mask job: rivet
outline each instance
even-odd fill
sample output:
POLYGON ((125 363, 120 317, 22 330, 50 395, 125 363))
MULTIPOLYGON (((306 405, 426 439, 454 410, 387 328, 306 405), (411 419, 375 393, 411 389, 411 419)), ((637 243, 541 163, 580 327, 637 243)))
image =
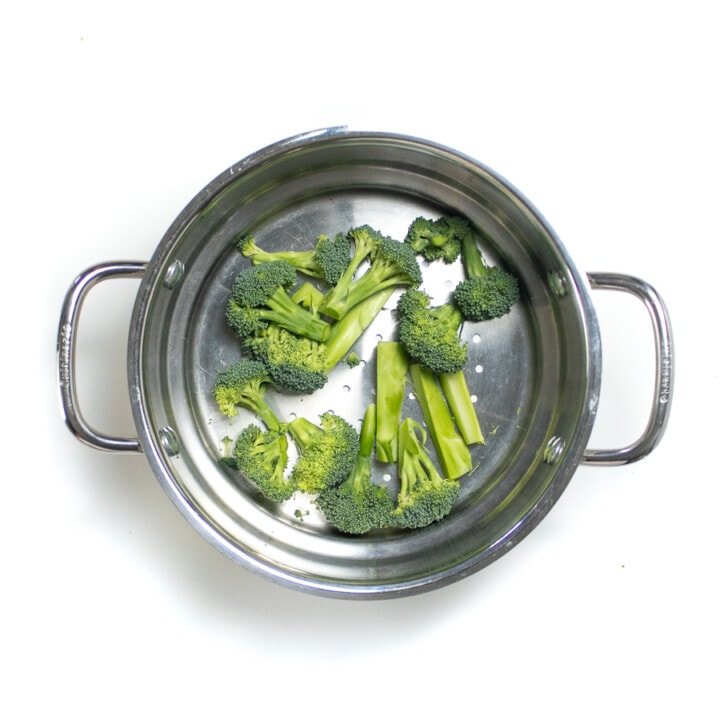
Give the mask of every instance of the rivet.
POLYGON ((565 447, 565 440, 558 436, 553 436, 547 443, 543 456, 544 462, 550 465, 554 465, 558 462, 564 451, 565 447))
POLYGON ((179 454, 180 450, 180 444, 177 435, 173 429, 169 427, 164 427, 159 430, 160 443, 164 451, 171 457, 179 454))
POLYGON ((558 297, 564 297, 567 293, 566 281, 562 275, 557 271, 550 271, 548 274, 548 283, 552 292, 558 297))
POLYGON ((185 267, 181 260, 176 260, 170 264, 166 271, 163 283, 163 286, 168 289, 172 289, 176 287, 181 280, 183 279, 185 271, 185 267))

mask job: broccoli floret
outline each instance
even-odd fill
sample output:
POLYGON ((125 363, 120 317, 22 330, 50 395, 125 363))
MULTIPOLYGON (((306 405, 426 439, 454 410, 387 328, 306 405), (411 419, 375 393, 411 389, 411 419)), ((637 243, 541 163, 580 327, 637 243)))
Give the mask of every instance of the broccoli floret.
POLYGON ((317 503, 330 525, 347 534, 360 535, 373 529, 387 526, 395 504, 386 486, 376 484, 371 481, 372 465, 372 451, 375 438, 376 405, 370 404, 366 410, 361 428, 358 455, 347 479, 338 485, 327 488, 318 495, 317 503))
POLYGON ((253 236, 246 234, 241 235, 236 241, 236 245, 243 255, 250 258, 254 266, 264 263, 280 261, 287 262, 297 270, 309 276, 325 280, 330 283, 335 283, 343 273, 350 260, 351 243, 347 236, 341 232, 332 238, 325 235, 318 236, 314 248, 309 250, 291 251, 266 251, 258 245, 253 236))
POLYGON ((320 417, 320 426, 302 417, 297 417, 288 424, 289 431, 299 450, 299 456, 294 465, 292 472, 293 479, 298 489, 311 494, 318 493, 343 481, 347 478, 354 464, 359 447, 359 438, 356 429, 340 416, 330 412, 325 412, 320 417))
POLYGON ((407 354, 404 349, 402 343, 393 341, 379 341, 376 347, 376 399, 377 410, 376 433, 376 456, 378 461, 388 463, 397 462, 398 440, 398 433, 404 398, 409 363, 407 354))
POLYGON ((472 458, 468 447, 456 427, 435 374, 418 364, 411 364, 409 370, 415 395, 418 400, 444 475, 450 479, 456 479, 468 473, 472 468, 472 458))
POLYGON ((355 240, 355 252, 349 265, 338 282, 326 295, 320 311, 332 318, 339 319, 354 306, 381 290, 403 286, 418 286, 422 281, 422 274, 415 254, 410 246, 379 233, 368 226, 352 229, 348 234, 355 240), (356 279, 354 275, 360 263, 367 258, 370 258, 370 267, 356 279))
POLYGON ((443 477, 434 464, 425 447, 427 435, 421 425, 410 418, 406 418, 401 424, 399 432, 399 447, 398 470, 400 482, 397 505, 391 516, 393 524, 398 527, 412 529, 426 526, 443 518, 450 512, 459 495, 460 487, 458 480, 443 477))
POLYGON ((453 294, 453 300, 465 319, 471 321, 483 321, 499 317, 507 313, 519 298, 519 287, 517 278, 499 267, 487 266, 475 238, 471 232, 462 239, 462 260, 465 271, 466 278, 457 285, 453 294))
POLYGON ((235 278, 226 314, 229 323, 241 336, 257 332, 263 323, 272 322, 294 333, 318 341, 323 341, 329 336, 330 325, 317 315, 302 307, 289 296, 287 291, 295 283, 297 275, 295 268, 285 261, 278 261, 249 267, 240 271, 235 278))
POLYGON ((362 361, 359 355, 355 351, 351 351, 348 355, 345 356, 344 360, 347 365, 352 368, 360 365, 362 361))
POLYGON ((289 460, 287 435, 281 430, 271 430, 263 431, 257 424, 250 424, 244 428, 235 443, 234 454, 237 469, 249 480, 254 483, 263 495, 273 502, 281 502, 290 498, 296 490, 292 477, 286 476, 285 471, 289 460))
POLYGON ((235 417, 238 413, 237 406, 245 407, 261 419, 270 430, 277 430, 281 428, 281 423, 265 399, 266 388, 272 381, 263 363, 253 360, 243 359, 226 368, 219 373, 214 384, 213 393, 216 401, 221 412, 228 417, 235 417))
POLYGON ((325 366, 325 345, 321 343, 294 334, 270 322, 265 329, 254 335, 244 338, 243 348, 255 359, 264 364, 274 384, 279 387, 296 393, 309 394, 323 387, 328 379, 325 366))
POLYGON ((352 244, 350 239, 345 233, 337 233, 333 238, 323 235, 318 236, 314 252, 315 261, 320 273, 319 277, 333 285, 338 282, 350 263, 351 257, 351 248, 352 244))
POLYGON ((441 260, 447 264, 454 262, 461 255, 461 246, 462 238, 471 230, 466 219, 453 216, 433 220, 419 217, 414 220, 409 227, 405 240, 414 250, 429 262, 441 260))
POLYGON ((431 299, 428 294, 421 290, 408 288, 399 299, 396 310, 398 337, 412 361, 420 364, 435 373, 457 372, 464 367, 467 357, 467 345, 459 337, 459 328, 463 320, 461 313, 451 302, 436 306, 431 306, 431 299))

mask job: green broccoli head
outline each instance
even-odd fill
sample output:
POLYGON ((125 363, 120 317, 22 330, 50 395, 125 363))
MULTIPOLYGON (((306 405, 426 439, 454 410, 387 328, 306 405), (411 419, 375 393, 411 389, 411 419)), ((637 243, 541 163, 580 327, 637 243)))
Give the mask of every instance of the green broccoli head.
POLYGON ((393 525, 400 528, 411 529, 423 527, 440 520, 449 514, 459 495, 460 485, 457 480, 443 477, 437 469, 426 449, 426 432, 419 423, 407 417, 401 424, 399 434, 399 451, 398 468, 400 483, 397 504, 391 515, 393 525))
POLYGON ((334 286, 339 280, 350 264, 352 244, 349 237, 343 233, 338 233, 331 238, 325 235, 318 236, 314 251, 314 262, 318 269, 318 276, 334 286))
POLYGON ((302 417, 296 418, 289 423, 288 428, 299 449, 300 453, 292 471, 293 478, 298 488, 304 492, 312 494, 320 493, 328 487, 337 485, 346 479, 353 467, 359 448, 359 437, 357 431, 343 418, 331 412, 321 414, 319 426, 302 417))
POLYGON ((421 217, 416 218, 410 225, 405 240, 413 249, 417 253, 429 262, 440 260, 448 264, 452 263, 460 256, 462 239, 471 230, 466 219, 455 216, 444 217, 434 220, 421 217))
POLYGON ((328 488, 320 493, 317 503, 331 526, 344 533, 354 535, 362 535, 372 530, 388 526, 395 504, 387 487, 371 482, 369 478, 371 465, 368 460, 364 459, 351 473, 350 478, 337 486, 328 488))
POLYGON ((221 412, 228 417, 235 417, 238 413, 237 406, 244 407, 257 415, 266 425, 270 429, 277 430, 281 425, 277 417, 268 404, 265 397, 267 386, 271 383, 271 379, 264 365, 260 362, 253 360, 243 359, 230 366, 219 373, 213 387, 213 394, 221 412))
POLYGON ((323 387, 328 379, 325 363, 325 345, 294 334, 270 322, 264 330, 245 339, 243 347, 252 357, 264 364, 274 384, 279 387, 296 393, 309 394, 323 387))
POLYGON ((243 429, 236 441, 234 449, 234 457, 237 469, 249 480, 254 483, 264 496, 274 502, 282 502, 290 498, 296 490, 292 478, 286 476, 285 471, 288 464, 288 439, 284 432, 276 430, 263 431, 258 425, 250 424, 243 429))
POLYGON ((499 317, 508 313, 519 298, 519 288, 517 278, 498 267, 489 267, 483 274, 467 278, 456 285, 453 295, 453 301, 466 320, 473 321, 483 321, 499 317))
POLYGON ((423 290, 408 288, 399 299, 396 309, 398 337, 412 361, 421 365, 434 373, 451 373, 459 371, 464 367, 467 357, 467 345, 459 337, 459 328, 463 319, 459 310, 450 303, 431 307, 431 298, 423 290))
POLYGON ((359 447, 355 462, 348 478, 338 485, 328 487, 319 494, 317 503, 330 525, 347 534, 360 535, 373 529, 387 526, 395 504, 386 486, 376 484, 371 481, 372 465, 372 454, 375 437, 376 423, 376 404, 370 404, 365 413, 360 434, 359 447))
POLYGON ((519 284, 515 276, 496 266, 488 266, 473 234, 469 233, 462 241, 462 260, 465 271, 465 279, 458 284, 454 292, 453 299, 465 319, 475 322, 499 317, 509 312, 512 306, 519 298, 519 284))
POLYGON ((297 278, 297 271, 287 261, 275 261, 261 264, 242 269, 235 278, 226 314, 230 323, 234 321, 237 326, 232 328, 238 332, 238 327, 245 332, 263 322, 272 322, 294 333, 322 342, 330 335, 330 325, 317 315, 298 304, 286 292, 293 286, 297 278), (251 320, 235 320, 241 314, 238 308, 255 309, 255 313, 247 313, 251 320))

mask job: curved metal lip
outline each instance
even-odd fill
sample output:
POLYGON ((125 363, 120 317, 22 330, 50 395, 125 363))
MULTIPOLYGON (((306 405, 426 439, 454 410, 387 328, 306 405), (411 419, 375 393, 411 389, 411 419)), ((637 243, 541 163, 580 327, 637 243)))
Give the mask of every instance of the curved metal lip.
POLYGON ((349 599, 384 599, 415 595, 449 585, 473 574, 497 560, 532 532, 555 504, 574 474, 587 447, 596 414, 601 377, 601 342, 598 321, 590 295, 590 280, 578 270, 562 242, 542 214, 528 198, 504 177, 478 160, 442 144, 408 135, 379 131, 354 131, 345 126, 335 126, 291 136, 258 150, 228 168, 213 179, 187 204, 167 230, 152 256, 140 285, 133 310, 128 347, 128 372, 132 411, 142 448, 154 473, 170 498, 192 527, 218 550, 248 570, 285 587, 321 596, 349 599), (142 394, 141 362, 144 341, 143 332, 154 288, 163 281, 160 275, 163 264, 175 243, 197 212, 241 174, 248 172, 271 159, 335 137, 403 142, 448 154, 469 168, 489 175, 523 206, 553 242, 558 256, 563 260, 580 303, 588 363, 586 369, 587 380, 585 397, 579 405, 584 409, 584 421, 564 449, 562 464, 554 477, 551 488, 524 518, 481 556, 472 557, 448 570, 398 582, 364 583, 315 581, 263 562, 250 554, 240 552, 219 530, 202 520, 175 483, 147 412, 142 394))

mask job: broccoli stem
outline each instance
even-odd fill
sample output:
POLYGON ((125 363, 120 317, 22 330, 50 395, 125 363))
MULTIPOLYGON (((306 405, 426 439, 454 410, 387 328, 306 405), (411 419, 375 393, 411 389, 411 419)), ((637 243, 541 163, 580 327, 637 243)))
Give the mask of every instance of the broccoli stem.
POLYGON ((394 341, 379 341, 376 348, 376 360, 377 368, 376 389, 377 405, 376 456, 379 461, 389 463, 396 462, 398 458, 398 434, 409 362, 407 355, 402 344, 394 341))
POLYGON ((363 419, 359 437, 359 442, 358 459, 365 459, 369 461, 371 459, 376 437, 377 417, 376 404, 370 403, 366 409, 363 419))
POLYGON ((293 439, 302 451, 306 450, 309 445, 323 432, 322 428, 318 426, 311 421, 301 416, 293 419, 288 425, 288 429, 293 439))
POLYGON ((474 235, 471 231, 462 236, 462 246, 461 255, 466 277, 477 277, 486 274, 488 267, 485 262, 474 235))
MULTIPOLYGON (((276 318, 271 317, 267 318, 273 320, 286 329, 297 334, 319 342, 324 342, 329 336, 331 329, 330 324, 321 318, 294 302, 292 298, 282 289, 279 290, 266 300, 266 306, 277 314, 276 318)), ((262 317, 263 311, 259 310, 262 317)))
POLYGON ((324 298, 323 292, 310 282, 305 282, 292 294, 292 301, 314 314, 317 314, 319 306, 324 298))
POLYGON ((438 375, 439 381, 444 395, 456 424, 466 444, 486 444, 475 409, 473 405, 466 379, 462 370, 454 373, 442 373, 438 375))
POLYGON ((328 372, 338 364, 347 354, 351 348, 381 311, 393 293, 393 289, 389 288, 376 293, 354 307, 342 318, 332 325, 330 333, 325 343, 325 364, 328 372))
POLYGON ((468 473, 472 468, 472 458, 468 447, 457 430, 435 375, 418 364, 414 363, 409 366, 410 374, 419 403, 441 466, 447 478, 456 479, 468 473))

